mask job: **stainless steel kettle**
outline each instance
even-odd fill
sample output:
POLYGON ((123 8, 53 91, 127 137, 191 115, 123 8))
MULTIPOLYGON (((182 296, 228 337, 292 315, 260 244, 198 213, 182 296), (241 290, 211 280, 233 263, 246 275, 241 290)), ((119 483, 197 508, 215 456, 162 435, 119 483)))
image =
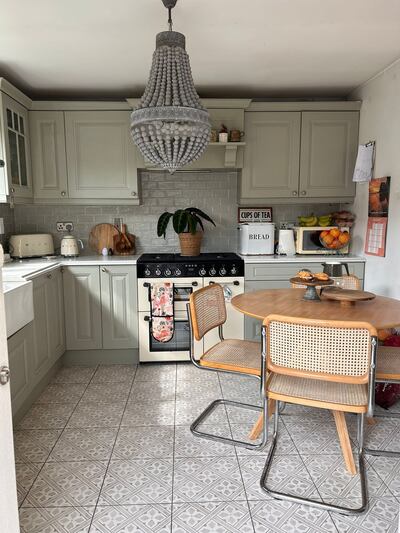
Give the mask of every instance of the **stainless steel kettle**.
POLYGON ((332 261, 333 262, 326 262, 322 263, 323 268, 323 272, 327 274, 330 277, 334 278, 341 277, 345 274, 343 274, 343 268, 348 276, 349 274, 350 276, 348 265, 347 263, 336 262, 332 261))

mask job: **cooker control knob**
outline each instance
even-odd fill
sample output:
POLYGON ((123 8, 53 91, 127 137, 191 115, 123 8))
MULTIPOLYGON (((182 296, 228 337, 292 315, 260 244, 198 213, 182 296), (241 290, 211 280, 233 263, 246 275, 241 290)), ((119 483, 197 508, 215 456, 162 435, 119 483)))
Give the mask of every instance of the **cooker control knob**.
POLYGON ((225 276, 227 272, 225 268, 226 267, 222 267, 219 271, 219 273, 221 276, 225 276))
POLYGON ((182 272, 181 271, 179 268, 176 268, 174 271, 175 276, 180 276, 182 272))
POLYGON ((161 274, 161 270, 157 267, 155 271, 156 276, 160 276, 161 274))
POLYGON ((199 274, 200 276, 204 276, 206 275, 206 271, 204 267, 202 267, 201 269, 200 267, 199 274))
POLYGON ((151 272, 149 268, 146 268, 144 271, 145 276, 150 276, 151 274, 151 272))
POLYGON ((232 275, 236 275, 237 274, 237 270, 235 266, 234 265, 231 269, 231 271, 230 271, 232 275))
POLYGON ((172 273, 170 269, 168 267, 166 270, 165 268, 164 274, 167 276, 171 276, 172 273))
POLYGON ((213 267, 212 267, 209 272, 210 276, 215 276, 216 274, 216 269, 213 267))

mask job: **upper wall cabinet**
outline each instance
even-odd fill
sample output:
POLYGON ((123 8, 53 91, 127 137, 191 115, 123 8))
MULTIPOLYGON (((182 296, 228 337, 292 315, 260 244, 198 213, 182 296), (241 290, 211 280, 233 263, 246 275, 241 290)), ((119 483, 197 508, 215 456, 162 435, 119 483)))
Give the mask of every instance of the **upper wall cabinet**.
POLYGON ((250 111, 245 113, 246 148, 239 194, 241 203, 258 203, 268 201, 273 203, 286 202, 309 202, 350 201, 356 192, 352 177, 357 150, 359 111, 297 111, 250 111))
POLYGON ((31 166, 30 160, 28 110, 14 99, 4 92, 0 92, 1 100, 1 106, 0 119, 2 132, 0 138, 2 142, 0 149, 0 156, 7 180, 7 187, 10 200, 19 200, 26 201, 32 198, 31 166))
POLYGON ((64 114, 62 111, 31 111, 30 116, 31 150, 32 156, 32 169, 34 185, 34 198, 63 198, 67 197, 68 185, 65 143, 64 114))
POLYGON ((300 175, 299 192, 301 197, 353 197, 355 193, 355 185, 352 179, 357 152, 359 113, 350 111, 346 112, 310 112, 302 112, 301 152, 300 165, 300 175))

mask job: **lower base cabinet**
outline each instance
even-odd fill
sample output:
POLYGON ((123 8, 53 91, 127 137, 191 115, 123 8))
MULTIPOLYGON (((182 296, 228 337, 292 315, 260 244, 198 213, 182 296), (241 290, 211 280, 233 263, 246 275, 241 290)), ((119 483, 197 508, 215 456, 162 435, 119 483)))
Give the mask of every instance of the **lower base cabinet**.
POLYGON ((33 324, 31 323, 20 330, 8 339, 8 350, 10 374, 10 380, 11 396, 13 413, 17 412, 20 408, 32 389, 32 381, 33 367, 32 363, 33 347, 33 324))

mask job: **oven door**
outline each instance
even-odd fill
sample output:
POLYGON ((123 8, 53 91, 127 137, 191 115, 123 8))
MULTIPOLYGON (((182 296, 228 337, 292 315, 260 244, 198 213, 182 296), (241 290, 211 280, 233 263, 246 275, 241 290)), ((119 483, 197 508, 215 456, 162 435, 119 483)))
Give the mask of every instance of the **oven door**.
MULTIPOLYGON (((151 327, 151 318, 149 313, 143 312, 139 312, 139 358, 141 362, 162 361, 186 361, 190 360, 190 337, 189 322, 186 310, 178 312, 175 308, 174 334, 170 341, 164 342, 160 342, 153 338, 151 327)), ((194 348, 196 358, 200 357, 202 353, 203 341, 195 341, 194 348)))
POLYGON ((138 279, 138 288, 139 310, 150 314, 150 291, 152 283, 159 283, 164 281, 173 283, 174 287, 174 307, 175 311, 186 311, 186 304, 189 300, 191 293, 203 287, 203 278, 191 278, 187 279, 183 278, 150 278, 148 279, 138 279))

